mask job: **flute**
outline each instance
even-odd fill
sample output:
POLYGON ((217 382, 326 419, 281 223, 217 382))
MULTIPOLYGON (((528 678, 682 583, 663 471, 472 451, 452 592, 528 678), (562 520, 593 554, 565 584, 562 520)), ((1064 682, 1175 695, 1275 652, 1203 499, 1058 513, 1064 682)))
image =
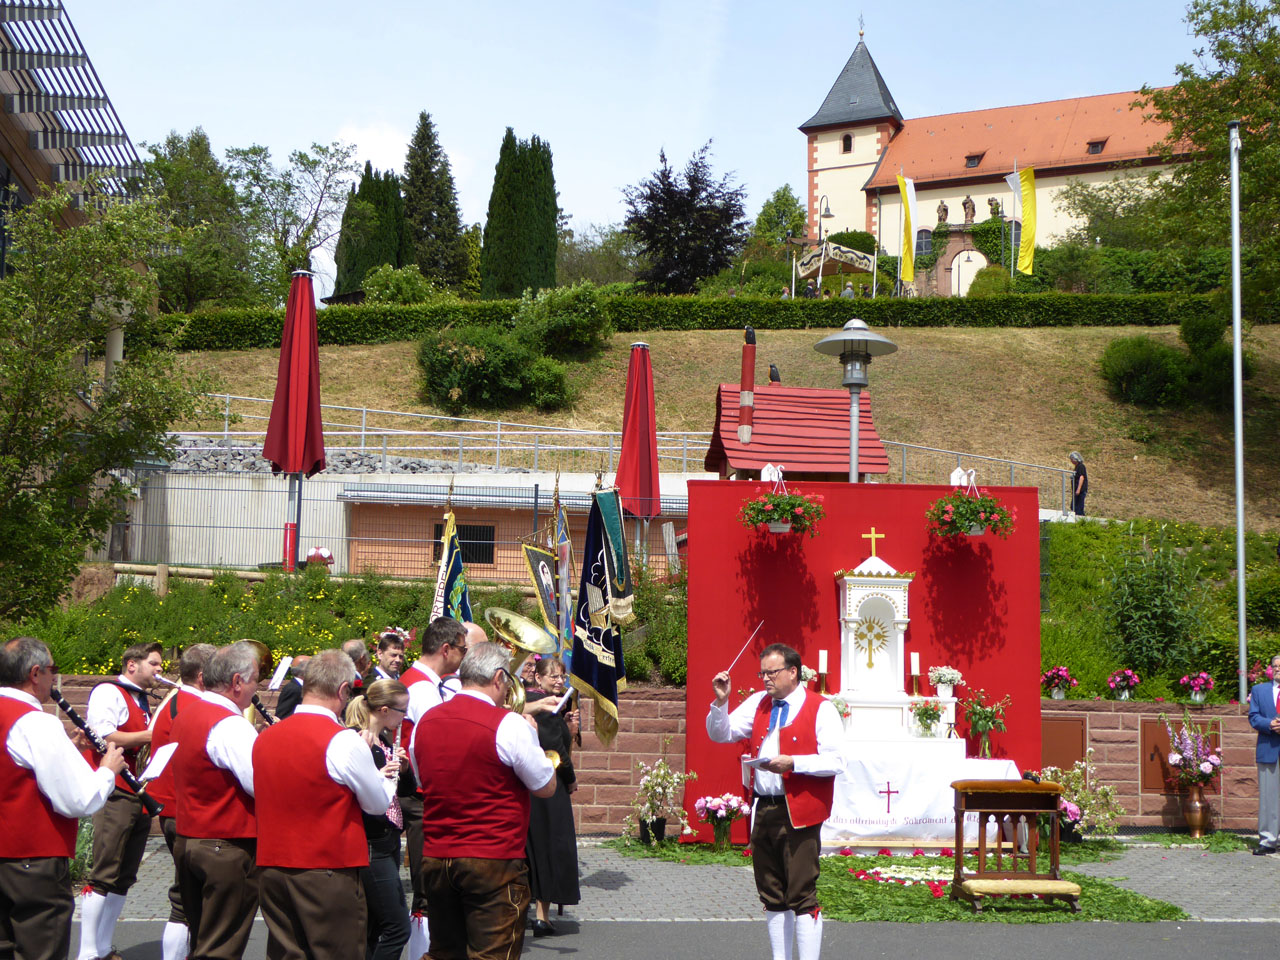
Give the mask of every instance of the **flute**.
MULTIPOLYGON (((86 736, 96 751, 105 755, 108 751, 108 744, 104 739, 94 732, 67 701, 58 690, 54 688, 51 692, 51 698, 72 723, 76 727, 86 736)), ((121 771, 120 776, 139 798, 150 816, 156 816, 161 812, 162 806, 155 798, 145 793, 145 785, 126 767, 121 771)))

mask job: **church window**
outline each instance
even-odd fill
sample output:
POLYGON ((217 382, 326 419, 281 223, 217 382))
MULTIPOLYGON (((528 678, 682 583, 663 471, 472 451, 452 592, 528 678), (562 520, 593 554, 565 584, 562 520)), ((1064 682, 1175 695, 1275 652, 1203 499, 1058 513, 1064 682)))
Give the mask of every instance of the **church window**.
POLYGON ((966 168, 977 168, 986 153, 979 153, 966 156, 966 168))
POLYGON ((847 154, 852 152, 852 145, 853 143, 851 134, 845 134, 842 139, 842 152, 847 154))
POLYGON ((1088 154, 1093 155, 1100 154, 1102 153, 1106 143, 1106 139, 1088 141, 1087 150, 1088 154))
POLYGON ((916 241, 915 256, 926 256, 932 253, 932 232, 927 229, 922 229, 917 231, 916 236, 916 241))

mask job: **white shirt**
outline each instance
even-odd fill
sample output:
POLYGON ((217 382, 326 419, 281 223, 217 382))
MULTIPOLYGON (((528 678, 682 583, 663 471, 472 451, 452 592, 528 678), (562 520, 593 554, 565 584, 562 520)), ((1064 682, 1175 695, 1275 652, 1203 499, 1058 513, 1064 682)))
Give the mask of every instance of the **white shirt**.
POLYGON ((416 724, 427 711, 452 696, 454 691, 445 696, 441 689, 441 677, 429 666, 419 659, 412 668, 420 672, 427 679, 408 686, 409 699, 406 717, 410 722, 416 724))
MULTIPOLYGON (((98 735, 105 738, 116 732, 129 719, 129 708, 125 701, 125 692, 110 682, 97 684, 91 692, 86 708, 85 719, 88 726, 98 735)), ((114 683, 122 684, 135 694, 134 699, 135 706, 139 707, 137 694, 143 694, 142 690, 122 675, 116 677, 114 683)))
POLYGON ((374 672, 378 679, 397 679, 379 665, 375 665, 374 672))
MULTIPOLYGON (((843 724, 836 709, 826 698, 822 698, 818 708, 815 722, 819 753, 810 755, 793 755, 795 773, 821 776, 835 776, 845 769, 840 745, 843 739, 843 724)), ((769 694, 763 691, 749 697, 730 714, 726 705, 718 705, 713 701, 706 720, 707 733, 712 742, 727 743, 740 741, 750 737, 759 703, 769 694)), ((776 796, 785 793, 782 775, 755 768, 754 792, 764 795, 776 796)), ((788 713, 783 728, 790 726, 798 716, 806 696, 819 696, 815 694, 807 694, 803 686, 798 686, 784 699, 788 706, 788 713)), ((775 728, 767 734, 759 752, 759 757, 770 758, 779 756, 779 731, 775 728)))
MULTIPOLYGON (((345 728, 331 739, 326 750, 326 771, 335 782, 352 790, 362 811, 372 816, 384 814, 395 794, 396 781, 383 775, 376 766, 369 746, 355 730, 345 728)), ((325 707, 309 704, 300 704, 294 714, 313 714, 326 717, 338 723, 336 715, 325 707)))
POLYGON ((231 772, 248 796, 254 796, 254 785, 252 752, 258 731, 243 715, 235 703, 223 695, 209 691, 196 693, 206 702, 228 709, 230 715, 214 724, 209 733, 205 746, 206 752, 214 766, 231 772))
MULTIPOLYGON (((24 691, 11 687, 0 687, 0 695, 34 707, 33 711, 18 718, 10 729, 5 748, 15 764, 34 773, 38 788, 58 814, 71 818, 90 817, 104 806, 115 785, 115 775, 108 769, 92 769, 68 737, 62 723, 57 717, 44 711, 39 701, 24 691)), ((16 829, 15 825, 9 824, 4 829, 16 829)))
MULTIPOLYGON (((511 768, 524 785, 531 790, 540 789, 548 783, 555 774, 554 768, 540 745, 536 731, 525 718, 507 710, 497 729, 495 745, 500 762, 511 768)), ((476 698, 486 704, 493 705, 492 700, 479 691, 464 689, 458 695, 476 698)))

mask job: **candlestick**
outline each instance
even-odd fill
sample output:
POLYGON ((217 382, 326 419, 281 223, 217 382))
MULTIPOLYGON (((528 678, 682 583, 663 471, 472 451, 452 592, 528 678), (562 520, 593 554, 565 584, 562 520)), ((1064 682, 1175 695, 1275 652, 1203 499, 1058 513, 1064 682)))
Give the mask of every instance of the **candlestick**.
POLYGON ((918 651, 910 653, 911 674, 918 677, 920 673, 920 660, 918 651))
POLYGON ((818 673, 824 675, 828 672, 828 652, 824 649, 820 649, 818 652, 818 673))
POLYGON ((818 693, 824 696, 827 692, 827 674, 824 672, 818 674, 818 693))
POLYGON ((913 696, 920 696, 919 685, 919 678, 918 674, 912 674, 913 692, 913 696))

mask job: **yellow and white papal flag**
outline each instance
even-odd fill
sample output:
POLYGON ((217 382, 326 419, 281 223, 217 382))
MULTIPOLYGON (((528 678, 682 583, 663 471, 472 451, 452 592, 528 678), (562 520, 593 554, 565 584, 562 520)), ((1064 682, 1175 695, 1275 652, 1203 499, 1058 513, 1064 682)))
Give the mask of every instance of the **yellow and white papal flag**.
POLYGON ((905 282, 911 282, 914 278, 914 257, 916 232, 918 221, 915 189, 913 180, 898 174, 897 180, 902 200, 903 231, 900 266, 900 279, 905 282))
POLYGON ((1029 167, 1005 177, 1014 195, 1012 210, 1013 219, 1021 221, 1020 240, 1016 266, 1018 271, 1028 275, 1032 274, 1035 242, 1036 214, 1034 167, 1029 167))

